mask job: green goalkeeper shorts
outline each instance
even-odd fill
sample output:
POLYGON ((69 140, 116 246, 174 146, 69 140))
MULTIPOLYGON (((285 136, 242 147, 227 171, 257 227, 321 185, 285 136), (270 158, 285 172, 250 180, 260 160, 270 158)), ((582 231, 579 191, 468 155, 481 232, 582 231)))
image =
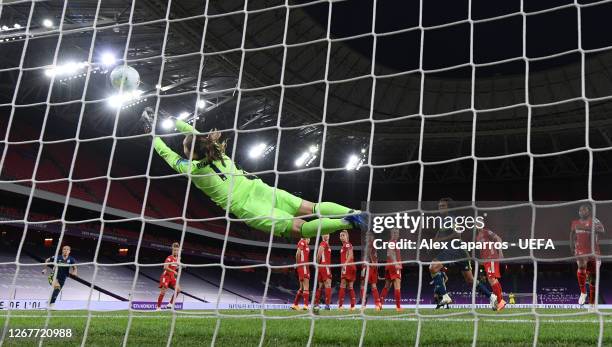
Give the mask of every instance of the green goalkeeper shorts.
POLYGON ((268 232, 273 232, 277 236, 284 236, 290 232, 293 220, 297 213, 302 202, 302 198, 293 195, 281 189, 274 189, 259 179, 251 181, 248 194, 245 194, 245 201, 233 208, 231 212, 237 217, 241 219, 245 219, 246 224, 258 230, 268 232))

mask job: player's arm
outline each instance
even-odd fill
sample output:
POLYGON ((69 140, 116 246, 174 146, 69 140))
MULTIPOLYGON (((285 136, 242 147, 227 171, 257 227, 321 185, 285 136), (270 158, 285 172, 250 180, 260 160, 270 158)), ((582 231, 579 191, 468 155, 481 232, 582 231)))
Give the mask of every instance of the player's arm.
POLYGON ((391 249, 387 249, 387 257, 391 259, 394 266, 394 267, 399 268, 400 264, 396 262, 398 261, 396 255, 395 251, 391 249))
POLYGON ((173 274, 177 275, 177 272, 176 271, 171 269, 170 266, 171 265, 173 264, 171 263, 164 263, 164 271, 172 272, 173 274))
POLYGON ((160 137, 155 137, 153 144, 156 151, 168 164, 174 170, 180 173, 188 173, 192 165, 190 161, 185 159, 172 150, 170 147, 168 147, 160 137))
POLYGON ((570 229, 569 240, 569 242, 570 250, 573 254, 575 250, 575 225, 573 222, 570 229))
POLYGON ((300 250, 299 247, 296 251, 295 258, 295 263, 296 265, 300 263, 299 259, 300 257, 300 250))
POLYGON ((596 218, 594 218, 594 230, 598 233, 605 233, 605 229, 602 223, 596 218))
POLYGON ((347 251, 346 262, 348 264, 353 262, 353 251, 352 247, 347 251))
POLYGON ((199 132, 192 126, 185 122, 181 120, 176 120, 175 125, 176 129, 180 131, 181 133, 186 134, 199 134, 199 132))
POLYGON ((46 258, 44 261, 45 264, 43 265, 42 274, 46 274, 47 270, 47 266, 48 267, 46 263, 50 262, 50 260, 51 262, 53 257, 48 257, 50 258, 46 258))
POLYGON ((322 247, 318 247, 317 254, 317 263, 321 263, 324 250, 324 248, 322 247))

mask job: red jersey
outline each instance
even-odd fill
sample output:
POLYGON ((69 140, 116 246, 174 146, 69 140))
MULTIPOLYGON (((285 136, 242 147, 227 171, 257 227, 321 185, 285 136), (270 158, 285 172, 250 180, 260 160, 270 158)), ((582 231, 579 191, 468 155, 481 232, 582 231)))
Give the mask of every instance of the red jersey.
MULTIPOLYGON (((347 242, 343 244, 341 251, 341 263, 344 264, 347 262, 347 256, 348 252, 353 250, 352 244, 348 242, 347 242)), ((356 271, 356 265, 354 264, 350 264, 352 265, 346 265, 347 270, 348 269, 355 269, 356 271)), ((351 262, 354 262, 354 259, 351 259, 351 262)), ((354 253, 353 256, 354 258, 354 253)))
POLYGON ((331 263, 331 248, 330 248, 328 243, 324 241, 322 241, 319 246, 322 250, 320 261, 320 264, 325 265, 330 265, 331 263))
POLYGON ((309 257, 310 249, 308 244, 307 244, 305 240, 300 240, 298 243, 297 247, 298 251, 297 263, 299 264, 306 263, 309 261, 309 257))
POLYGON ((366 259, 369 263, 374 264, 378 263, 378 257, 377 250, 374 246, 374 240, 371 240, 368 244, 367 259, 366 259))
POLYGON ((589 218, 587 219, 579 219, 572 221, 571 230, 576 232, 575 241, 575 255, 579 255, 592 253, 591 231, 595 230, 594 239, 594 243, 595 249, 593 253, 600 254, 599 242, 598 237, 598 233, 606 232, 603 225, 597 218, 589 218))
MULTIPOLYGON (((165 259, 164 264, 173 263, 175 264, 169 264, 168 267, 171 270, 177 271, 178 266, 178 262, 177 258, 172 255, 170 255, 165 259)), ((162 275, 162 276, 166 276, 175 277, 175 273, 165 270, 164 271, 162 275)))
MULTIPOLYGON (((479 243, 491 242, 495 242, 495 238, 496 234, 487 228, 482 228, 478 233, 476 237, 476 242, 479 243)), ((496 249, 487 245, 486 248, 480 249, 480 257, 483 259, 496 259, 500 258, 499 250, 496 249)))
MULTIPOLYGON (((388 248, 387 251, 387 264, 393 263, 396 262, 401 262, 401 256, 400 249, 394 249, 388 248)), ((385 266, 387 269, 392 270, 397 268, 399 269, 403 268, 401 263, 397 264, 394 264, 385 266)), ((389 241, 396 244, 397 244, 397 241, 389 241)))

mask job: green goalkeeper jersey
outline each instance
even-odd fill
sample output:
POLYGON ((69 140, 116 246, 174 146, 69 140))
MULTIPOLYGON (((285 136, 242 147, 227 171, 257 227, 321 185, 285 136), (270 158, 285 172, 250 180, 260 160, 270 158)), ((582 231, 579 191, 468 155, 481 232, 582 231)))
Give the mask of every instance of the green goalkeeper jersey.
MULTIPOLYGON (((168 147, 160 137, 155 137, 154 142, 154 147, 158 154, 177 172, 190 174, 193 184, 208 196, 219 206, 224 209, 228 208, 227 204, 230 194, 232 195, 231 207, 236 207, 248 197, 248 193, 251 185, 251 181, 247 176, 248 174, 236 167, 235 163, 229 157, 224 154, 223 159, 210 162, 206 159, 200 160, 189 160, 185 159, 168 147)), ((176 128, 183 133, 197 133, 190 125, 180 120, 176 120, 176 128)))

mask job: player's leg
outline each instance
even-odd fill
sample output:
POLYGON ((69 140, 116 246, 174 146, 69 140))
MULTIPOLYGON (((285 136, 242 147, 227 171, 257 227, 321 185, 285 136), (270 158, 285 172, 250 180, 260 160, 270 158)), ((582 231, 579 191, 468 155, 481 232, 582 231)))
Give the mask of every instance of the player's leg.
POLYGON ((593 306, 596 302, 596 284, 597 276, 599 276, 599 271, 600 261, 594 259, 590 259, 587 264, 587 280, 589 284, 589 304, 593 306))
POLYGON ((356 297, 354 289, 354 280, 348 280, 347 282, 347 286, 349 290, 350 304, 350 309, 351 311, 355 309, 356 301, 356 297))
POLYGON ((452 303, 452 300, 448 294, 446 289, 446 285, 444 279, 444 275, 442 271, 444 265, 438 259, 434 258, 429 266, 430 273, 434 287, 434 293, 440 297, 440 304, 444 305, 452 303))
POLYGON ((347 282, 345 278, 342 278, 341 280, 339 292, 338 303, 338 309, 341 310, 343 309, 344 298, 346 289, 347 282))
POLYGON ((308 309, 309 305, 309 294, 310 296, 309 287, 309 276, 304 276, 304 278, 302 282, 303 298, 303 305, 304 303, 303 309, 306 310, 308 309))
POLYGON ((173 293, 171 296, 169 303, 168 308, 172 308, 174 304, 175 298, 177 298, 180 292, 180 287, 176 282, 176 280, 173 280, 170 284, 169 286, 172 290, 173 288, 173 293))
POLYGON ((400 276, 393 279, 394 295, 395 302, 397 311, 401 311, 401 276, 400 276))
POLYGON ((331 299, 331 286, 332 280, 333 279, 329 278, 325 281, 324 285, 325 289, 325 296, 326 310, 328 310, 330 309, 331 299))
POLYGON ((160 288, 160 292, 158 296, 156 309, 161 309, 161 307, 163 300, 164 297, 167 289, 165 286, 160 288))
POLYGON ((384 304, 384 301, 387 295, 389 289, 391 285, 391 280, 387 278, 385 280, 385 284, 380 296, 381 304, 384 304))
POLYGON ((577 268, 577 279, 580 291, 579 305, 584 305, 586 301, 587 297, 586 287, 587 275, 587 259, 583 258, 579 258, 577 261, 578 270, 577 268))
POLYGON ((301 297, 302 297, 303 287, 302 276, 299 271, 299 267, 298 269, 299 289, 296 294, 293 305, 291 307, 292 310, 296 310, 300 308, 299 307, 298 304, 301 297))
POLYGON ((367 281, 367 277, 366 277, 368 270, 364 267, 363 266, 360 272, 360 283, 359 300, 361 304, 364 309, 367 304, 367 296, 366 291, 367 281))
POLYGON ((377 288, 377 284, 375 283, 371 283, 371 291, 374 299, 375 305, 375 309, 378 311, 382 309, 382 306, 379 293, 377 288))
MULTIPOLYGON (((491 292, 487 286, 482 282, 476 279, 476 291, 488 298, 489 298, 491 307, 492 309, 496 310, 497 306, 497 296, 491 292)), ((468 261, 461 264, 463 268, 462 274, 466 283, 470 289, 474 284, 474 276, 471 269, 471 265, 468 261)))
MULTIPOLYGON (((317 288, 315 294, 314 303, 312 304, 316 307, 318 307, 320 303, 321 293, 322 295, 322 289, 324 284, 321 280, 321 276, 319 274, 318 279, 317 288)), ((321 271, 323 270, 318 270, 321 271)))
POLYGON ((50 301, 50 305, 49 306, 50 308, 54 308, 55 303, 60 292, 63 286, 63 281, 57 278, 56 277, 53 281, 52 285, 53 289, 50 301))
POLYGON ((324 217, 307 222, 300 223, 300 232, 303 237, 315 237, 320 227, 322 234, 328 234, 337 231, 359 227, 363 229, 368 227, 367 226, 364 218, 360 218, 355 215, 351 215, 355 211, 346 207, 331 202, 313 203, 289 193, 281 189, 277 189, 275 193, 275 208, 279 210, 283 211, 292 216, 303 216, 318 213, 324 217), (324 216, 338 216, 334 218, 328 218, 324 216))

